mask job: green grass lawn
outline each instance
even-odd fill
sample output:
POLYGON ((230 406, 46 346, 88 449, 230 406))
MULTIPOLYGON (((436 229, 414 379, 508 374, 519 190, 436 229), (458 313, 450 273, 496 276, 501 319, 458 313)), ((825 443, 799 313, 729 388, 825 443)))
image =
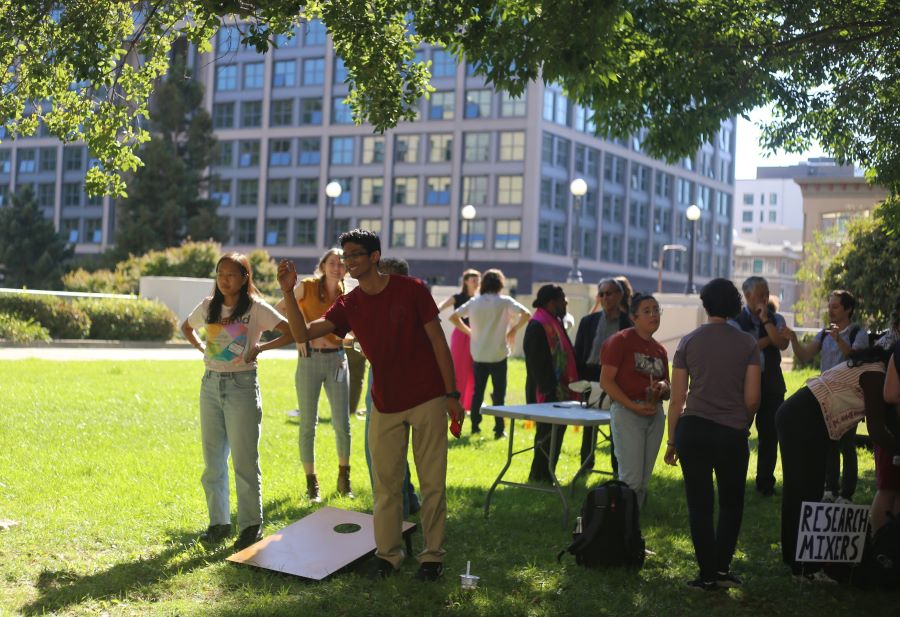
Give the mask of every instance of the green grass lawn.
MULTIPOLYGON (((745 579, 744 589, 716 594, 696 594, 683 585, 696 574, 680 471, 658 462, 641 522, 648 545, 655 553, 640 572, 591 571, 576 567, 570 556, 557 564, 556 555, 570 540, 570 527, 562 528, 560 502, 551 495, 502 487, 497 491, 489 520, 482 513, 484 495, 502 465, 506 444, 488 436, 452 442, 449 456, 446 576, 431 586, 414 581, 415 561, 410 558, 399 575, 380 583, 347 573, 318 584, 225 563, 227 551, 209 552, 193 540, 207 523, 202 490, 198 411, 200 362, 121 362, 64 363, 37 361, 0 362, 0 394, 3 428, 0 432, 0 518, 16 519, 20 525, 0 534, 0 611, 5 614, 304 615, 705 615, 793 615, 896 614, 896 596, 795 584, 779 560, 779 500, 759 498, 748 481, 745 515, 734 570, 745 579), (458 576, 468 560, 481 579, 480 590, 468 596, 459 591, 458 576)), ((271 533, 313 510, 303 497, 305 483, 297 455, 297 421, 284 413, 295 406, 292 361, 264 360, 260 372, 264 411, 261 449, 266 527, 271 533)), ((362 420, 353 419, 353 474, 355 501, 334 495, 337 468, 332 427, 321 422, 317 443, 318 467, 327 505, 369 511, 372 503, 363 457, 362 420)), ((861 451, 858 503, 870 503, 874 488, 872 454, 861 451)), ((574 474, 581 436, 568 429, 559 471, 562 478, 574 474)), ((509 403, 523 403, 524 365, 518 360, 511 362, 509 403)), ((525 480, 530 457, 523 455, 510 471, 512 479, 525 480)), ((534 432, 519 429, 516 445, 526 446, 534 432)), ((792 391, 804 375, 790 374, 792 391)), ((581 486, 575 497, 577 510, 585 491, 581 486)))

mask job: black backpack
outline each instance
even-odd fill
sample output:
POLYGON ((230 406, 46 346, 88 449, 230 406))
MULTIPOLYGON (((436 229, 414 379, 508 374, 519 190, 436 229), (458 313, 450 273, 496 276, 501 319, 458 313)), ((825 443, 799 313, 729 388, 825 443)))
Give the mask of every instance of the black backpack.
POLYGON ((862 561, 852 572, 852 581, 859 587, 869 589, 894 590, 900 589, 900 517, 896 517, 888 513, 888 521, 867 541, 864 549, 862 561))
POLYGON ((573 554, 578 565, 593 568, 621 566, 639 568, 643 565, 645 556, 645 542, 640 530, 637 494, 623 482, 612 480, 588 492, 583 505, 580 518, 577 522, 571 545, 557 556, 558 561, 566 551, 573 554))

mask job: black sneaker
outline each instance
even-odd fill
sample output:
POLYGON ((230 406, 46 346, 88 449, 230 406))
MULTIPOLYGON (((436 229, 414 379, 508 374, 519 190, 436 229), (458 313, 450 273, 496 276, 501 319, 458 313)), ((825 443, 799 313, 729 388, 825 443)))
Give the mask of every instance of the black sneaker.
POLYGON ((364 570, 364 574, 369 578, 375 580, 382 580, 391 577, 396 571, 392 564, 388 561, 379 557, 375 557, 372 561, 368 563, 368 567, 364 570))
POLYGON ((716 581, 708 580, 698 578, 687 582, 687 585, 690 589, 698 591, 710 592, 717 591, 719 588, 716 581))
POLYGON ((251 525, 242 530, 234 544, 234 550, 239 551, 244 549, 254 544, 263 538, 262 530, 260 525, 251 525))
POLYGON ((436 581, 443 575, 443 565, 439 562, 424 562, 420 564, 418 571, 414 574, 416 579, 421 581, 432 582, 436 581))
POLYGON ((218 525, 210 525, 198 538, 200 542, 211 544, 216 544, 221 542, 232 535, 232 528, 230 524, 220 524, 218 525))
POLYGON ((734 588, 741 587, 743 583, 739 578, 729 571, 730 572, 718 572, 716 576, 716 583, 719 588, 734 588))

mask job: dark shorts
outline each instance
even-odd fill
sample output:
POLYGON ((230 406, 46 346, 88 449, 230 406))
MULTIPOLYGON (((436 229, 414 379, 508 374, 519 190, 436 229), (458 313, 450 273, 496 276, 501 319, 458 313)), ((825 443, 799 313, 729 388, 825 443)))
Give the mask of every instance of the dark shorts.
POLYGON ((885 450, 875 444, 875 458, 877 487, 879 490, 900 491, 900 466, 893 464, 893 453, 885 450))

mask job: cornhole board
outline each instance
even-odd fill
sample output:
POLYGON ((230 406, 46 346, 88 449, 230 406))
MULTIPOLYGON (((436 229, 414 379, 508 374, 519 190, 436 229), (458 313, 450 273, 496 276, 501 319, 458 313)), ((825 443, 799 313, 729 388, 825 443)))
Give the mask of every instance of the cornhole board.
MULTIPOLYGON (((314 580, 324 579, 375 550, 373 518, 371 514, 344 510, 328 506, 324 507, 243 550, 228 557, 227 561, 240 565, 246 565, 314 580)), ((402 530, 409 547, 409 537, 416 527, 414 523, 403 521, 402 530)))

